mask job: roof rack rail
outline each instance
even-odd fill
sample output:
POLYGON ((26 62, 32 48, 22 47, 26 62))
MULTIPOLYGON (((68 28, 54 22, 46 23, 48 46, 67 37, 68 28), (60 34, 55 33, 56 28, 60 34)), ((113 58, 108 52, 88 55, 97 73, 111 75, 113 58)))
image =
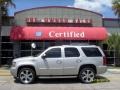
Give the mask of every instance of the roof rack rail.
POLYGON ((69 45, 91 45, 88 43, 72 43, 69 45))

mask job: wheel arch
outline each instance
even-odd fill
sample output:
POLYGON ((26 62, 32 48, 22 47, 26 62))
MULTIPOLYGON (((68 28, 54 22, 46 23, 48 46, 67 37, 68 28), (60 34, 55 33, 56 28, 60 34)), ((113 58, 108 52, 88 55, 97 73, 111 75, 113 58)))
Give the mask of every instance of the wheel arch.
POLYGON ((36 76, 36 70, 34 66, 32 65, 21 65, 23 66, 19 66, 17 72, 17 76, 18 78, 19 71, 23 68, 29 68, 33 70, 34 70, 36 76))
POLYGON ((78 76, 80 72, 83 68, 92 68, 95 72, 96 75, 97 73, 97 69, 95 65, 93 64, 85 64, 80 66, 78 76))

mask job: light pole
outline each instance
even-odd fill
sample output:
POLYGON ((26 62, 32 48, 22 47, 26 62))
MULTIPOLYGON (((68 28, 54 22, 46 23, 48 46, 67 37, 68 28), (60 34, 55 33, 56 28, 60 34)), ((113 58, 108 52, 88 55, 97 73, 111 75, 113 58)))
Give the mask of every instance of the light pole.
POLYGON ((31 57, 33 54, 33 49, 37 48, 36 47, 36 45, 33 41, 33 43, 31 43, 31 57))

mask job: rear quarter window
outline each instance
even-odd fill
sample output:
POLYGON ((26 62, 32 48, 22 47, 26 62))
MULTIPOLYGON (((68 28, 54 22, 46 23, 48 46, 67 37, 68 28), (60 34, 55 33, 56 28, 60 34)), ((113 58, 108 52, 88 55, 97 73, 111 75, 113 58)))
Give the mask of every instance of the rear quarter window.
POLYGON ((84 52, 87 57, 101 57, 102 55, 99 49, 94 47, 82 47, 83 52, 84 52))

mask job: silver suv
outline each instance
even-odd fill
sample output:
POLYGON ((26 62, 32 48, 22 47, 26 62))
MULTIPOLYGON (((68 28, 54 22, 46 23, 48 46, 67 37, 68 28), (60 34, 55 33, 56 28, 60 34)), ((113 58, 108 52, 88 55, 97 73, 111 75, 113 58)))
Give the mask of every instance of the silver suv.
POLYGON ((26 84, 32 83, 37 77, 42 78, 67 78, 65 77, 77 78, 83 82, 84 83, 89 83, 93 82, 94 79, 97 74, 101 74, 106 72, 107 68, 105 65, 106 63, 106 59, 104 54, 102 50, 98 46, 94 45, 64 45, 60 46, 56 46, 50 47, 40 54, 33 56, 18 58, 13 60, 11 70, 11 74, 12 74, 14 78, 18 79, 21 83, 26 84))

